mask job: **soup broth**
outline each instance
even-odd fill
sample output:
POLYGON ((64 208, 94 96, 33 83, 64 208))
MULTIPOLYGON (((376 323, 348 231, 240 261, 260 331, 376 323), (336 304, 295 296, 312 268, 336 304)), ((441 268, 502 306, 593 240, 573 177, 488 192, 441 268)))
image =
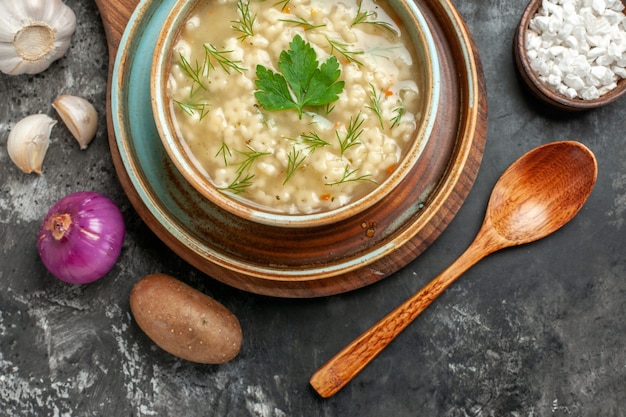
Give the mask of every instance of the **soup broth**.
POLYGON ((387 5, 371 1, 284 0, 279 2, 255 0, 208 0, 201 3, 191 12, 175 43, 167 85, 172 115, 178 133, 202 169, 218 189, 270 211, 293 214, 306 214, 335 209, 358 199, 383 182, 398 165, 407 147, 413 140, 421 115, 419 83, 416 79, 415 54, 410 38, 399 19, 387 5))

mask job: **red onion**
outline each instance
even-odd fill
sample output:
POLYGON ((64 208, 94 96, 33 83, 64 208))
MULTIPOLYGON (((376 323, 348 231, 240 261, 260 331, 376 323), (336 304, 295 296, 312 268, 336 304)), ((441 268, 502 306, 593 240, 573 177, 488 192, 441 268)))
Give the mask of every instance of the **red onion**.
POLYGON ((100 278, 110 271, 119 257, 125 233, 124 223, 120 210, 109 198, 95 192, 84 191, 71 194, 63 198, 53 205, 44 218, 38 236, 38 250, 45 267, 58 279, 74 284, 83 284, 92 282, 100 278))

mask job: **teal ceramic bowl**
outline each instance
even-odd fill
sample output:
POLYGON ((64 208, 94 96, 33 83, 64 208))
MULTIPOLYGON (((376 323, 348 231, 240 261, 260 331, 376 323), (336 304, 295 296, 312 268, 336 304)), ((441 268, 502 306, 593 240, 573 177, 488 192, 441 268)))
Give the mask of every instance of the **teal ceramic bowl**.
MULTIPOLYGON (((219 189, 191 152, 180 132, 172 114, 173 102, 168 91, 171 65, 177 40, 183 26, 196 6, 204 0, 181 0, 176 2, 166 19, 156 43, 153 61, 150 86, 154 118, 161 141, 169 157, 185 179, 196 190, 213 204, 247 221, 275 227, 295 228, 328 226, 357 215, 380 203, 393 190, 399 187, 418 162, 432 132, 438 110, 440 90, 439 60, 436 45, 427 23, 416 4, 409 0, 389 0, 390 5, 401 20, 415 48, 415 78, 418 82, 420 115, 415 130, 398 164, 386 178, 366 194, 342 206, 325 211, 301 214, 290 214, 263 208, 236 194, 219 189)), ((209 140, 221 140, 216 137, 209 140)))

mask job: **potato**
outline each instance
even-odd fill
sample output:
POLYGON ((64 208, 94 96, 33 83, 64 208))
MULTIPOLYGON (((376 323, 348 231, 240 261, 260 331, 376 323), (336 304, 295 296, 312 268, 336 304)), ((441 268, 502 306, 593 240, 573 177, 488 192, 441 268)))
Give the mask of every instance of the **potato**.
POLYGON ((220 364, 233 359, 239 352, 242 340, 242 332, 238 319, 225 307, 217 301, 174 278, 164 274, 151 274, 141 279, 133 288, 130 295, 130 307, 136 322, 152 341, 164 350, 176 356, 193 362, 209 364, 220 364))

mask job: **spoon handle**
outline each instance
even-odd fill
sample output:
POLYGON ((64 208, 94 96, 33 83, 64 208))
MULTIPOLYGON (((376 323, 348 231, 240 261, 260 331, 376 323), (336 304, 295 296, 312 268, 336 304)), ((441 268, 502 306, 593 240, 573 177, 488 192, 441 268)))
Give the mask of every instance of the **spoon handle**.
POLYGON ((310 380, 312 386, 322 397, 327 398, 338 392, 371 361, 423 311, 461 275, 482 258, 493 251, 479 243, 477 239, 458 259, 429 283, 348 345, 338 353, 314 373, 310 380))

